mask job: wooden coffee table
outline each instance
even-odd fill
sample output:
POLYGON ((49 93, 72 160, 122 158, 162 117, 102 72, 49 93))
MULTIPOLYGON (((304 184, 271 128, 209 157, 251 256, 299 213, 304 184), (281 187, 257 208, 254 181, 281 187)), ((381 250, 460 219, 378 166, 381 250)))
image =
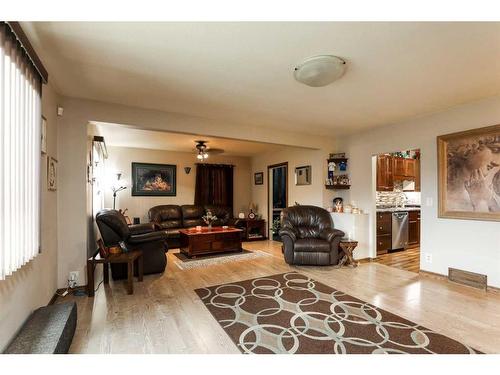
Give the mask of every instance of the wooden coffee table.
POLYGON ((210 229, 203 226, 201 230, 196 230, 196 228, 184 229, 179 231, 180 235, 180 251, 190 258, 200 255, 228 252, 242 251, 241 240, 241 234, 243 230, 231 227, 227 228, 217 227, 213 227, 210 229))

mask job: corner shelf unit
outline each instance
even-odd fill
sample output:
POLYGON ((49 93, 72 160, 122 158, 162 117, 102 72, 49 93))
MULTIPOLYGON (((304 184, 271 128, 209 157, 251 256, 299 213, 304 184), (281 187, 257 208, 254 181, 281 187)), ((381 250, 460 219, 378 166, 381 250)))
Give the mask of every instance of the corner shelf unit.
MULTIPOLYGON (((347 175, 348 158, 342 157, 344 158, 328 158, 327 161, 328 164, 332 162, 336 164, 337 166, 341 163, 345 163, 346 165, 346 171, 341 171, 337 170, 333 172, 333 176, 347 175), (340 172, 342 173, 337 173, 340 172)), ((325 184, 325 188, 331 190, 346 190, 350 189, 351 184, 341 184, 335 183, 337 184, 325 184)), ((327 172, 328 178, 330 178, 328 169, 327 172)))
POLYGON ((325 185, 326 188, 332 190, 345 190, 350 189, 350 186, 352 185, 335 184, 331 185, 325 185))

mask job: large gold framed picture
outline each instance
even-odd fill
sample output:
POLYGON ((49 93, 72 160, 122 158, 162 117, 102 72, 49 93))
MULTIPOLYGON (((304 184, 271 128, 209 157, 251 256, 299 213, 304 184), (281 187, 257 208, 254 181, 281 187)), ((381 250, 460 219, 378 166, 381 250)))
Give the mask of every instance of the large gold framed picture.
POLYGON ((439 217, 446 218, 482 220, 500 221, 500 125, 496 125, 437 137, 438 155, 439 196, 439 217))

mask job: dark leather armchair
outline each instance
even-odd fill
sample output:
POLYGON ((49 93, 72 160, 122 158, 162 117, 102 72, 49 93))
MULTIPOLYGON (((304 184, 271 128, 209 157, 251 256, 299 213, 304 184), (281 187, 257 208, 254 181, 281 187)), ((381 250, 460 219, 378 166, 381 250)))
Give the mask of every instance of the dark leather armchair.
MULTIPOLYGON (((144 274, 161 273, 165 271, 167 260, 165 253, 168 249, 166 242, 166 234, 161 231, 154 231, 154 226, 150 224, 143 224, 135 226, 128 226, 124 217, 121 213, 115 210, 104 209, 100 211, 96 216, 96 221, 104 243, 107 246, 116 246, 120 241, 124 241, 127 247, 132 250, 142 250, 143 256, 144 274)), ((127 273, 126 264, 111 264, 112 275, 113 279, 121 279, 127 277, 127 273)))
POLYGON ((288 264, 301 265, 331 265, 338 264, 340 256, 339 243, 345 232, 334 229, 332 219, 328 211, 320 207, 303 205, 285 208, 282 213, 283 216, 281 229, 279 233, 283 242, 283 249, 285 260, 288 264))

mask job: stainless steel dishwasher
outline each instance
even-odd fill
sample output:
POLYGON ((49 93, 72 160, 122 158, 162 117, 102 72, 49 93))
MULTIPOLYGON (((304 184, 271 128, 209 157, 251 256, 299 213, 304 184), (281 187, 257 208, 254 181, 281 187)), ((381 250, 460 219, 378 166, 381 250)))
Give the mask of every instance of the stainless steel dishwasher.
POLYGON ((392 244, 391 249, 394 250, 401 249, 405 249, 408 245, 408 239, 409 215, 407 211, 401 212, 392 212, 392 244))

